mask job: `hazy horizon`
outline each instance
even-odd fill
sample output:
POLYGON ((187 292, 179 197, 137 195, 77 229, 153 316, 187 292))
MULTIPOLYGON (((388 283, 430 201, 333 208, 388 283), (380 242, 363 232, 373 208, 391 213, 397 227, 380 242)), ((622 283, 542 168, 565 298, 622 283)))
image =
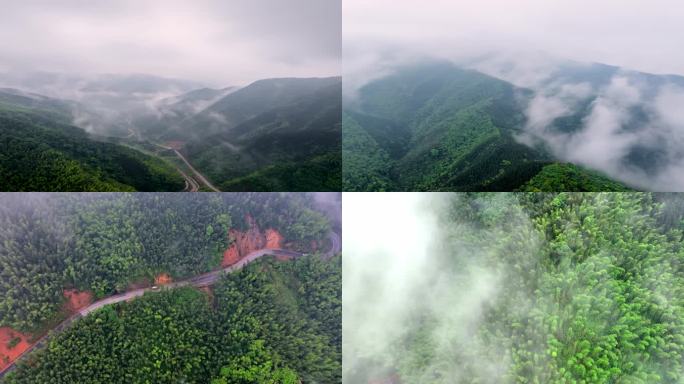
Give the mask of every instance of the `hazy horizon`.
POLYGON ((356 65, 359 60, 368 61, 373 56, 378 59, 424 56, 449 59, 465 59, 494 53, 517 54, 521 52, 536 54, 542 52, 550 56, 589 63, 601 63, 649 73, 684 75, 684 54, 680 53, 679 29, 684 10, 671 0, 658 0, 650 2, 608 0, 598 3, 587 0, 549 2, 541 0, 524 0, 517 2, 501 0, 487 0, 476 3, 441 0, 432 1, 430 7, 425 7, 415 0, 380 0, 369 2, 350 0, 343 4, 345 68, 356 65))
POLYGON ((333 0, 292 0, 286 4, 260 0, 250 2, 205 0, 190 3, 179 0, 136 2, 131 0, 90 2, 75 0, 50 1, 42 0, 30 0, 5 6, 0 18, 0 74, 21 75, 43 72, 75 77, 105 75, 148 75, 194 82, 209 87, 245 86, 254 81, 268 78, 340 76, 341 44, 341 5, 333 0))

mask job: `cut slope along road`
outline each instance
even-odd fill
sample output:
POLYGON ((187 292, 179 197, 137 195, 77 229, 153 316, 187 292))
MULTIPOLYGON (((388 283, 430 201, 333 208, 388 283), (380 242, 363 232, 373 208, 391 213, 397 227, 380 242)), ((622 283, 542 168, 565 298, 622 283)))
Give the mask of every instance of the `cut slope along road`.
POLYGON ((272 248, 259 250, 250 253, 234 264, 225 268, 200 275, 184 280, 164 285, 163 288, 155 288, 151 287, 134 290, 102 299, 82 309, 61 323, 26 350, 14 361, 6 367, 0 374, 0 381, 8 373, 16 367, 16 363, 23 359, 33 351, 45 345, 49 338, 64 330, 77 319, 85 316, 107 305, 113 304, 133 299, 142 296, 146 293, 186 286, 202 287, 214 284, 223 274, 232 272, 240 269, 246 265, 259 258, 266 255, 282 256, 295 258, 303 255, 302 253, 281 249, 272 248))

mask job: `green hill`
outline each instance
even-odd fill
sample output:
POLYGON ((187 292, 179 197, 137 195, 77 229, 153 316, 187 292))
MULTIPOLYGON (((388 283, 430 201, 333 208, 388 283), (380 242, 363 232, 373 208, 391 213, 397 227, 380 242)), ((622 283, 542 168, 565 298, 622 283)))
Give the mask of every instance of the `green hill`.
POLYGON ((271 258, 258 260, 240 271, 227 275, 213 287, 211 296, 191 288, 181 288, 148 294, 131 302, 106 307, 76 322, 72 328, 57 336, 46 349, 38 351, 3 381, 10 384, 49 382, 56 383, 267 383, 335 383, 341 381, 341 260, 339 256, 328 262, 309 256, 290 262, 278 262, 271 258))
POLYGON ((176 191, 183 189, 183 179, 172 167, 163 161, 126 147, 103 141, 98 141, 79 128, 71 125, 67 107, 57 102, 13 97, 4 92, 0 96, 0 144, 4 150, 0 153, 0 171, 1 189, 5 191, 153 191, 161 190, 176 191))
POLYGON ((294 79, 263 81, 255 90, 234 92, 208 109, 225 117, 223 131, 209 136, 201 136, 188 142, 184 149, 194 166, 226 190, 274 190, 279 191, 302 190, 313 190, 320 191, 341 189, 340 160, 341 134, 341 83, 339 78, 325 79, 294 79), (271 105, 268 100, 280 94, 289 94, 271 105), (229 122, 241 120, 256 114, 234 126, 229 122))
MULTIPOLYGON (((521 131, 526 119, 520 100, 531 96, 531 91, 515 87, 511 84, 475 71, 460 69, 448 63, 432 62, 399 69, 393 74, 369 83, 360 90, 356 106, 345 112, 343 123, 344 190, 488 191, 509 191, 521 189, 534 177, 555 160, 544 148, 534 148, 517 142, 516 137, 521 131)), ((582 178, 605 178, 590 185, 619 184, 596 174, 585 174, 583 169, 577 168, 570 176, 582 178)))

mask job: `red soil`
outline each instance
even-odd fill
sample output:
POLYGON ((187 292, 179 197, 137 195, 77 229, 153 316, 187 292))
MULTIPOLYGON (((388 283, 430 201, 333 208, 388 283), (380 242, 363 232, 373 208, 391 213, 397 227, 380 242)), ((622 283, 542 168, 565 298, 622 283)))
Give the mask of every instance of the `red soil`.
POLYGON ((168 284, 172 282, 172 278, 167 274, 165 273, 164 273, 157 275, 155 278, 155 285, 164 285, 168 284))
POLYGON ((71 289, 69 290, 64 290, 63 295, 68 300, 67 305, 67 310, 70 312, 75 312, 87 306, 93 302, 93 294, 88 291, 83 291, 81 292, 75 289, 71 289))
POLYGON ((266 248, 277 249, 281 249, 282 247, 283 236, 280 233, 273 229, 267 229, 265 233, 266 241, 266 248))
POLYGON ((273 229, 267 229, 263 234, 251 216, 246 216, 246 219, 250 226, 250 229, 244 232, 232 229, 229 232, 230 238, 234 240, 229 247, 224 253, 221 266, 226 267, 235 263, 248 254, 255 251, 267 248, 282 248, 283 236, 277 231, 273 229))
POLYGON ((239 261, 240 257, 237 245, 236 243, 232 243, 230 247, 225 251, 224 250, 223 258, 221 264, 222 267, 226 267, 231 265, 234 264, 239 261))
POLYGON ((2 327, 0 330, 0 372, 13 361, 32 345, 27 341, 29 337, 28 335, 24 335, 7 327, 2 327), (20 342, 12 348, 8 348, 8 344, 16 337, 20 338, 20 342))

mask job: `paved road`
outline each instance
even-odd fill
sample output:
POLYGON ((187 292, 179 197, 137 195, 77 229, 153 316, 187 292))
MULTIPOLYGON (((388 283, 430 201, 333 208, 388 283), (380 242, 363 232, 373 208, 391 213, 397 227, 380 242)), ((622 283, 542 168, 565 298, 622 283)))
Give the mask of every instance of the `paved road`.
MULTIPOLYGON (((22 354, 11 364, 6 367, 0 374, 0 381, 8 373, 14 369, 18 361, 24 358, 32 351, 45 345, 49 337, 67 328, 72 322, 81 317, 83 317, 107 305, 129 300, 142 296, 146 293, 152 291, 157 291, 160 289, 143 288, 116 295, 100 300, 81 310, 54 328, 51 333, 44 336, 22 354)), ((248 254, 236 263, 220 270, 210 272, 184 280, 165 285, 162 289, 170 289, 189 285, 197 287, 202 287, 214 284, 223 274, 232 272, 242 268, 246 265, 259 258, 266 255, 271 255, 293 257, 298 257, 303 255, 302 253, 281 249, 262 249, 248 254)), ((332 244, 328 254, 333 255, 340 251, 340 239, 339 235, 331 231, 330 236, 332 244)))
MULTIPOLYGON (((116 295, 100 300, 81 310, 64 321, 54 328, 51 333, 44 336, 22 354, 11 364, 6 367, 0 374, 0 381, 8 373, 14 369, 18 361, 26 357, 31 352, 45 345, 49 337, 67 328, 74 321, 108 305, 125 301, 142 296, 147 292, 156 291, 160 289, 143 288, 116 295)), ((191 278, 166 285, 161 289, 170 289, 189 285, 197 287, 202 287, 212 285, 224 274, 240 269, 249 263, 265 255, 279 255, 291 257, 298 257, 303 255, 301 253, 280 249, 264 249, 248 254, 236 263, 223 269, 196 276, 191 278)))
POLYGON ((204 183, 207 187, 216 192, 222 192, 212 184, 200 173, 195 169, 179 151, 175 149, 173 149, 173 150, 177 156, 183 160, 184 162, 192 171, 199 180, 204 183))
POLYGON ((188 167, 194 174, 196 178, 213 191, 218 192, 222 192, 212 184, 199 172, 191 165, 188 161, 177 149, 170 147, 154 143, 157 146, 169 150, 173 150, 177 157, 179 157, 188 167))
POLYGON ((181 174, 184 179, 185 183, 185 188, 182 192, 198 192, 200 187, 198 183, 192 178, 183 172, 180 168, 176 168, 177 171, 181 174))
MULTIPOLYGON (((303 255, 300 253, 278 249, 263 249, 249 254, 236 263, 228 267, 193 277, 192 278, 164 285, 162 289, 170 289, 189 285, 197 287, 212 285, 224 274, 240 269, 249 263, 265 255, 271 254, 278 255, 285 255, 293 257, 297 257, 303 255)), ((107 305, 129 300, 141 296, 150 291, 156 291, 159 289, 147 288, 142 288, 106 298, 94 303, 78 312, 82 317, 107 305)))

